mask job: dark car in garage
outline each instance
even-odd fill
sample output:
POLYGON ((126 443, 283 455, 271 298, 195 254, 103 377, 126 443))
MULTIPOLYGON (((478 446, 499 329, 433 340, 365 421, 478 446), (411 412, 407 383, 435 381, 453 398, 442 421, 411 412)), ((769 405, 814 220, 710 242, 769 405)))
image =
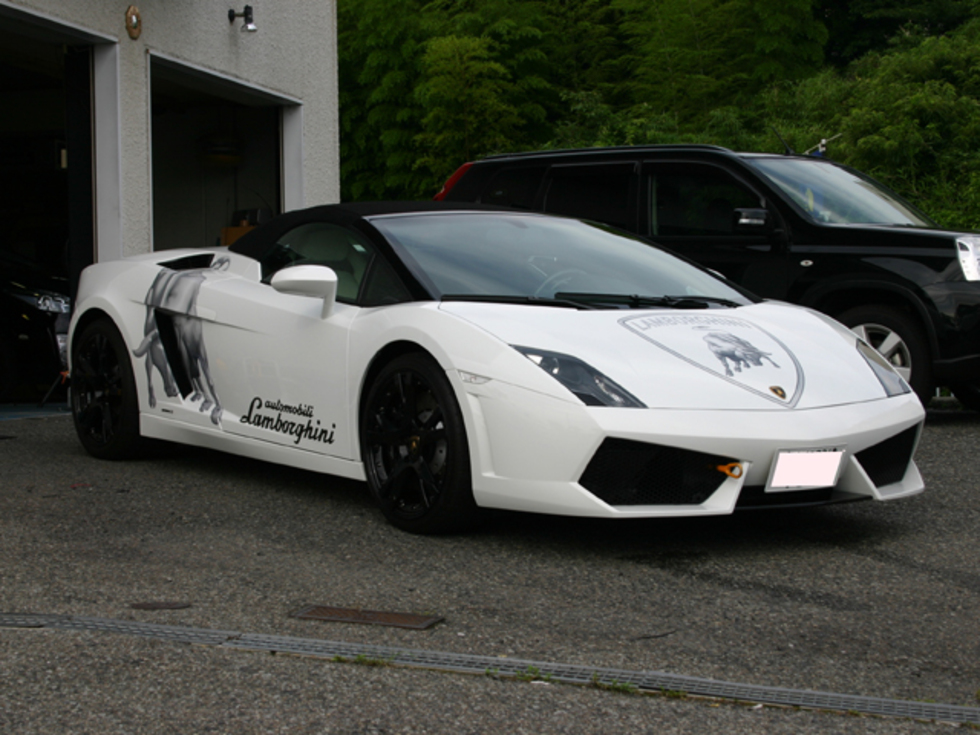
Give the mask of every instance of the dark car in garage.
POLYGON ((819 310, 846 324, 882 353, 926 402, 938 386, 948 386, 966 407, 980 408, 980 235, 944 229, 888 188, 862 173, 822 157, 738 152, 710 145, 662 145, 547 151, 496 155, 462 165, 435 198, 490 203, 591 219, 637 233, 719 273, 763 297, 789 301, 819 310))
POLYGON ((59 382, 61 371, 67 368, 66 349, 71 307, 67 280, 47 275, 38 269, 4 254, 0 254, 0 400, 28 397, 33 398, 44 395, 44 391, 59 382))

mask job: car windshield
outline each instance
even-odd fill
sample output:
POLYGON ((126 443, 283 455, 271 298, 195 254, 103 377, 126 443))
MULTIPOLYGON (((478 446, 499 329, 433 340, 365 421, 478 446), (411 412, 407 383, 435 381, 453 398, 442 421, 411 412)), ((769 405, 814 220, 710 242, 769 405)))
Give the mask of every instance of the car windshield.
POLYGON ((599 224, 534 214, 495 212, 436 212, 371 217, 371 223, 387 237, 404 261, 437 299, 450 295, 477 297, 517 297, 552 299, 558 294, 597 294, 690 297, 707 297, 738 305, 752 303, 743 294, 712 275, 641 240, 599 224))
POLYGON ((936 227, 934 222, 882 185, 858 172, 820 159, 778 158, 746 158, 748 163, 763 174, 816 221, 837 224, 874 224, 913 227, 936 227))

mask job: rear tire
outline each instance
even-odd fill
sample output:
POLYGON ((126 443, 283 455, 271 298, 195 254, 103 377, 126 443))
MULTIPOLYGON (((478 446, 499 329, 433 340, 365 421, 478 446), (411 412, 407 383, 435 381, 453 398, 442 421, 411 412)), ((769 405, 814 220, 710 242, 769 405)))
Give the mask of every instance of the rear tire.
POLYGON ((398 357, 382 368, 368 390, 361 417, 361 450, 370 492, 388 521, 402 530, 419 534, 459 532, 473 527, 480 521, 480 511, 473 498, 470 462, 464 423, 455 395, 441 367, 425 354, 411 353, 398 357))
POLYGON ((146 442, 139 435, 139 411, 137 391, 132 366, 124 340, 115 325, 109 319, 100 319, 87 325, 73 338, 71 372, 71 407, 77 435, 87 452, 96 458, 114 460, 133 458, 143 452, 146 442))
POLYGON ((930 401, 934 390, 932 381, 931 357, 926 338, 922 330, 914 320, 898 309, 881 305, 870 305, 853 308, 838 315, 837 319, 848 327, 872 347, 877 350, 908 383, 925 406, 930 401))

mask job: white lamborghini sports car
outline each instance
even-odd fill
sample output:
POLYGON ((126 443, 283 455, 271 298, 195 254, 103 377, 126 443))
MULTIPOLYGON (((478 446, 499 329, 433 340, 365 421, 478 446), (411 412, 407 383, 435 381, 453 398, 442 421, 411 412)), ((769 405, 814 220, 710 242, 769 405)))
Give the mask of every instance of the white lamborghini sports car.
POLYGON ((924 490, 913 456, 925 414, 918 399, 887 361, 839 323, 813 311, 782 303, 760 301, 715 275, 630 235, 584 221, 470 205, 426 202, 329 205, 288 213, 248 233, 229 248, 168 251, 90 266, 82 275, 70 338, 72 410, 81 444, 95 457, 115 459, 138 454, 147 437, 197 445, 364 481, 389 522, 414 533, 444 532, 469 527, 486 508, 609 518, 726 514, 738 509, 905 497, 924 490))

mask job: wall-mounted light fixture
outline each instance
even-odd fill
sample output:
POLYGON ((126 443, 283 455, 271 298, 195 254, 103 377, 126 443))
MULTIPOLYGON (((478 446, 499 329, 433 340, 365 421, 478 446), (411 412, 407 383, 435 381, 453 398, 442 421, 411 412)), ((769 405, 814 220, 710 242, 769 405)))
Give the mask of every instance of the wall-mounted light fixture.
POLYGON ((230 23, 234 22, 236 18, 243 18, 242 32, 253 32, 257 31, 257 27, 254 22, 252 6, 246 5, 241 13, 236 13, 234 9, 229 9, 228 14, 228 18, 230 23))

